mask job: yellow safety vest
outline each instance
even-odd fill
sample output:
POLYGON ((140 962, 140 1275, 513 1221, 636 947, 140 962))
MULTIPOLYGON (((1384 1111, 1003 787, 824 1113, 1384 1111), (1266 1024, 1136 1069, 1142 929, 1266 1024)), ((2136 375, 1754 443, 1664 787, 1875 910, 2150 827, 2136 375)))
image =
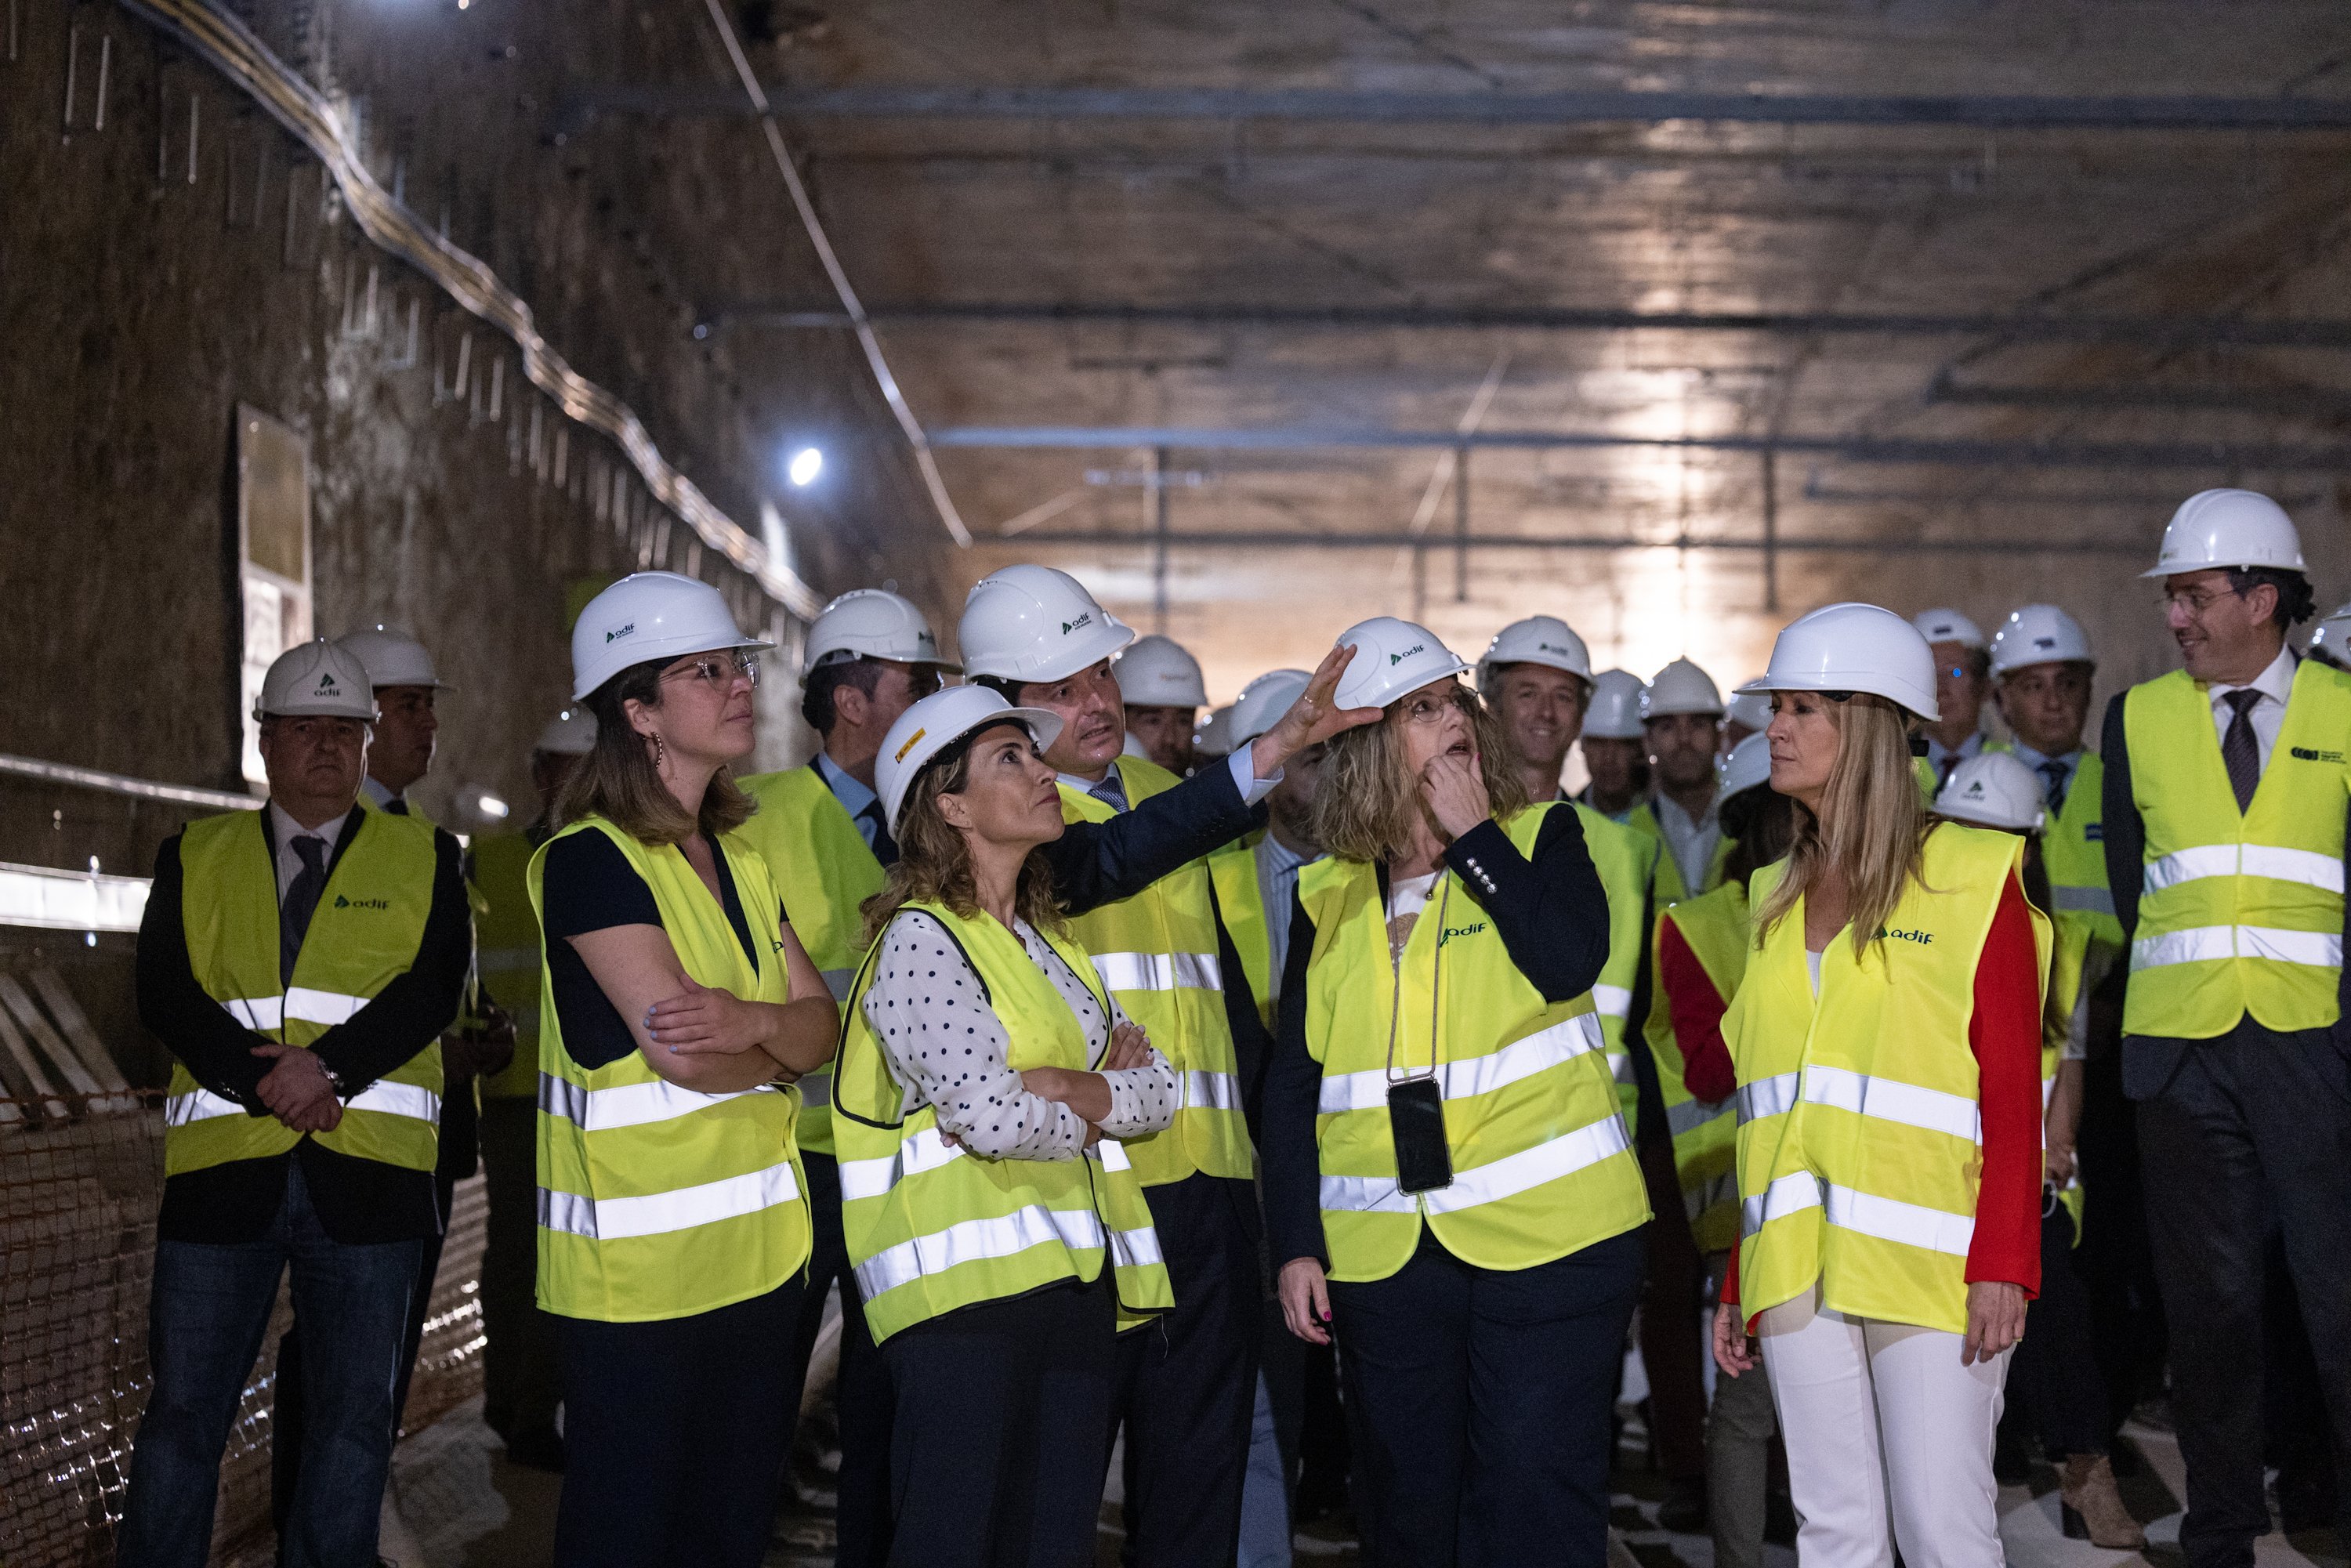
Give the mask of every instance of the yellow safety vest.
MULTIPOLYGON (((2104 854, 2102 817, 2103 764, 2096 752, 2082 750, 2067 789, 2064 809, 2047 821, 2043 836, 2043 862, 2052 884, 2053 916, 2083 915, 2092 941, 2110 953, 2120 954, 2124 938, 2110 890, 2104 854)), ((1988 743, 1986 751, 2015 752, 2011 742, 1988 743)))
POLYGON ((1708 864, 1704 885, 1695 891, 1687 887, 1652 803, 1645 800, 1635 806, 1623 824, 1656 841, 1657 854, 1651 886, 1655 907, 1659 910, 1719 885, 1734 841, 1727 836, 1719 837, 1708 864))
MULTIPOLYGON (((1236 1052, 1222 994, 1217 925, 1208 862, 1204 858, 1186 864, 1133 896, 1097 907, 1072 921, 1072 932, 1128 1017, 1141 1026, 1177 1074, 1179 1105, 1170 1129, 1129 1143, 1127 1150, 1144 1186, 1169 1184, 1196 1173, 1245 1180, 1254 1175, 1254 1155, 1244 1116, 1236 1052)), ((1175 775, 1143 758, 1123 755, 1115 760, 1129 804, 1134 806, 1179 782, 1175 775)), ((1064 782, 1061 787, 1066 821, 1108 821, 1117 813, 1096 798, 1064 782)))
MULTIPOLYGON (((1651 1212, 1606 1062, 1601 1029, 1589 995, 1551 1004, 1517 967, 1492 920, 1449 868, 1440 875, 1396 965, 1392 958, 1379 875, 1371 862, 1325 859, 1301 870, 1301 899, 1315 930, 1307 977, 1306 1045, 1322 1070, 1317 1120, 1322 1220, 1333 1280, 1372 1281, 1395 1274, 1413 1255, 1424 1222, 1452 1254, 1480 1268, 1521 1270, 1638 1227, 1651 1212), (1448 1186, 1413 1195, 1400 1191, 1387 1104, 1391 1082, 1433 1075, 1439 1086, 1454 1178, 1448 1186)), ((1557 803, 1531 806, 1505 825, 1512 842, 1531 856, 1544 817, 1557 803)))
MULTIPOLYGON (((1173 1306, 1172 1290, 1143 1186, 1122 1143, 1104 1136, 1081 1156, 1060 1160, 990 1159, 943 1141, 929 1104, 909 1107, 859 1001, 870 981, 878 940, 851 996, 839 1068, 836 1129, 845 1238, 869 1324, 877 1341, 945 1313, 1072 1279, 1088 1283, 1099 1278, 1106 1250, 1112 1258, 1122 1327, 1173 1306)), ((969 961, 1008 1040, 1007 1063, 1016 1071, 1050 1066, 1087 1071, 1099 1062, 1066 999, 1008 929, 988 915, 962 916, 935 903, 904 905, 936 919, 969 961)), ((1044 938, 1110 1013, 1107 991, 1082 949, 1047 932, 1044 938)))
MULTIPOLYGON (((701 1313, 772 1291, 808 1262, 812 1234, 794 1139, 796 1097, 771 1085, 726 1093, 692 1092, 658 1076, 637 1050, 601 1067, 584 1068, 566 1050, 549 981, 543 987, 539 1043, 538 1300, 550 1313, 606 1322, 664 1320, 701 1313)), ((576 833, 599 831, 617 845, 653 894, 664 931, 689 977, 743 999, 781 1004, 791 998, 780 943, 761 926, 779 900, 758 852, 731 832, 719 840, 758 952, 748 956, 720 904, 675 844, 646 845, 600 816, 567 826, 549 844, 576 833)), ((544 846, 529 864, 528 883, 533 908, 543 915, 544 846)))
POLYGON ((1941 776, 1936 764, 1924 754, 1914 755, 1913 763, 1914 774, 1919 788, 1922 800, 1930 809, 1940 790, 1941 776))
MULTIPOLYGON (((1818 1280, 1828 1308, 1852 1315, 1964 1333, 1966 1273, 1981 1168, 1980 1079, 1969 1036, 1978 965, 2005 888, 2022 862, 2020 836, 1944 822, 1930 829, 1920 873, 1898 900, 1884 937, 1856 953, 1851 928, 1837 933, 1823 954, 1818 998, 1810 984, 1801 900, 1754 951, 1722 1026, 1739 1077, 1738 1166, 1741 1197, 1740 1306, 1747 1318, 1805 1293, 1818 1280)), ((1756 873, 1751 894, 1759 909, 1785 871, 1784 860, 1756 873)), ((2046 917, 2032 910, 2044 997, 2051 940, 2046 917)))
POLYGON ((1286 918, 1288 911, 1268 912, 1258 876, 1257 849, 1270 830, 1262 826, 1213 851, 1207 860, 1225 931, 1240 958, 1259 1018, 1270 1030, 1274 1018, 1273 989, 1277 977, 1271 973, 1270 918, 1286 918))
MULTIPOLYGON (((182 836, 182 915, 191 973, 205 992, 246 1028, 273 1041, 307 1048, 357 1012, 414 963, 430 915, 438 859, 431 824, 370 811, 350 819, 287 984, 280 981, 279 899, 265 812, 236 811, 190 822, 182 836)), ((438 1038, 344 1103, 342 1120, 331 1132, 304 1134, 204 1090, 175 1058, 166 1097, 166 1176, 282 1154, 308 1135, 329 1150, 410 1170, 431 1170, 435 1164, 443 1072, 438 1038)))
POLYGON ((1669 1000, 1663 982, 1662 937, 1668 923, 1678 931, 1725 1004, 1735 996, 1747 962, 1750 934, 1745 885, 1729 880, 1714 890, 1659 913, 1652 965, 1652 1001, 1644 1030, 1656 1066, 1667 1118, 1672 1130, 1677 1172, 1694 1237, 1701 1252, 1728 1251, 1737 1235, 1738 1197, 1734 1164, 1737 1103, 1735 1097, 1711 1103, 1697 1101, 1685 1084, 1686 1054, 1673 1030, 1669 1000))
POLYGON ((1608 1067, 1616 1086, 1627 1132, 1637 1135, 1638 1088, 1625 1040, 1627 1019, 1647 934, 1645 925, 1656 862, 1671 862, 1660 841, 1628 825, 1619 823, 1579 802, 1573 806, 1609 905, 1609 944, 1607 959, 1590 996, 1600 1022, 1608 1067))
POLYGON ((542 986, 542 951, 539 927, 529 893, 528 868, 538 845, 524 832, 516 831, 475 838, 470 846, 476 903, 475 966, 480 984, 493 1000, 512 1018, 516 1030, 515 1054, 505 1070, 480 1081, 484 1099, 535 1097, 538 1081, 538 1046, 542 986))
POLYGON ((2279 1032, 2319 1029, 2335 1024, 2342 952, 2346 810, 2351 785, 2351 675, 2305 659, 2296 674, 2279 734, 2249 810, 2240 813, 2222 762, 2207 688, 2179 671, 2129 688, 2123 705, 2133 796, 2145 825, 2144 884, 2131 953, 2124 1026, 2126 1033, 2198 1039, 2224 1035, 2249 1011, 2261 1025, 2279 1032))
MULTIPOLYGON (((812 765, 742 779, 739 786, 756 801, 758 810, 737 833, 761 851, 794 931, 837 1001, 845 998, 865 947, 862 903, 885 886, 888 874, 825 779, 812 765)), ((828 1063, 797 1082, 803 1106, 796 1134, 801 1150, 827 1155, 835 1153, 830 1109, 833 1067, 828 1063)))

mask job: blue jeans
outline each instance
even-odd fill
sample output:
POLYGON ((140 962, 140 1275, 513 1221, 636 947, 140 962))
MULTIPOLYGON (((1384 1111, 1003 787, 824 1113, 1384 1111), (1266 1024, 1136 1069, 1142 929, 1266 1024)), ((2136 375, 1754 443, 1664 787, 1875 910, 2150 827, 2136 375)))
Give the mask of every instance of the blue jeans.
POLYGON ((287 1568, 347 1568, 376 1563, 379 1512, 392 1447, 392 1397, 422 1242, 347 1246, 328 1238, 312 1207, 298 1162, 287 1162, 287 1188, 271 1229, 258 1240, 229 1246, 162 1240, 156 1251, 150 1318, 151 1396, 138 1431, 117 1560, 123 1568, 203 1568, 209 1553, 222 1454, 269 1322, 280 1277, 291 1264, 294 1308, 304 1326, 305 1403, 301 1478, 281 1547, 287 1568))

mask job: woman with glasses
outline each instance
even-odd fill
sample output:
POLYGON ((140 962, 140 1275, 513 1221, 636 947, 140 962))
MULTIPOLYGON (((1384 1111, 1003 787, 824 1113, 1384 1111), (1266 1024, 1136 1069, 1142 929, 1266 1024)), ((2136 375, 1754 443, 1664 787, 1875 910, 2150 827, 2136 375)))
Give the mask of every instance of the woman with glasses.
POLYGON ((1496 722, 1458 677, 1468 667, 1421 626, 1381 617, 1341 634, 1356 653, 1336 692, 1343 708, 1383 707, 1384 721, 1333 737, 1317 786, 1315 835, 1332 852, 1301 873, 1265 1100, 1262 1155, 1269 1232, 1287 1326, 1310 1343, 1340 1343, 1348 1394, 1366 1443, 1367 1540, 1382 1561, 1427 1565, 1605 1562, 1612 1390, 1642 1276, 1647 1205, 1589 994, 1608 953, 1608 907, 1572 806, 1529 804, 1496 722))
POLYGON ((798 1097, 787 1086, 831 1057, 839 1022, 833 1000, 789 926, 766 862, 737 831, 750 811, 727 770, 752 750, 757 642, 741 634, 716 589, 674 573, 627 577, 590 601, 573 631, 574 695, 598 719, 597 740, 558 800, 559 831, 533 859, 528 883, 541 921, 544 963, 538 1133, 538 1303, 560 1321, 568 1458, 554 1556, 559 1565, 758 1564, 765 1553, 797 1397, 788 1372, 811 1231, 793 1140, 798 1097))
POLYGON ((1770 787, 1796 804, 1792 848, 1750 882, 1751 950, 1720 1028, 1737 1073, 1741 1226, 1713 1329, 1720 1370, 1737 1377, 1756 1366, 1756 1335, 1785 1440, 1806 1568, 1876 1567, 1900 1555, 1912 1568, 1996 1568, 2002 1563, 1991 1455, 2005 1370, 2040 1280, 2042 1012, 2050 928, 2021 887, 2022 842, 2012 835, 1928 818, 1911 768, 1910 726, 1938 715, 1936 656, 1918 630, 1876 606, 1839 603, 1801 618, 1780 633, 1767 674, 1742 689, 1771 693, 1770 787))

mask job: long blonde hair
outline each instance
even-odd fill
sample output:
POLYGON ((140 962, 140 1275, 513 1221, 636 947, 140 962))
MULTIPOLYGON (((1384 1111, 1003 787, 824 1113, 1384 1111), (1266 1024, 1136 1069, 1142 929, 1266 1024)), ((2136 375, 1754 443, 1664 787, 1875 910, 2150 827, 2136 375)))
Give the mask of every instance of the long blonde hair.
MULTIPOLYGON (((988 730, 984 729, 957 742, 924 768, 908 789, 896 833, 900 852, 883 888, 862 902, 866 944, 870 946, 900 908, 912 902, 937 903, 966 918, 978 914, 976 880, 967 841, 941 814, 937 801, 940 794, 959 792, 967 786, 971 744, 988 730)), ((1068 920, 1054 886, 1050 864, 1041 848, 1032 850, 1022 863, 1015 888, 1015 915, 1037 931, 1061 934, 1068 920)))
POLYGON ((1845 883, 1855 955, 1885 940, 1886 925, 1907 885, 1920 874, 1928 817, 1920 795, 1909 746, 1907 716, 1895 704, 1871 694, 1856 694, 1845 702, 1825 701, 1824 709, 1840 734, 1840 747, 1822 800, 1831 826, 1824 835, 1821 818, 1801 802, 1794 802, 1795 835, 1784 874, 1756 911, 1757 946, 1792 912, 1815 881, 1834 865, 1845 883))
MULTIPOLYGON (((1342 731, 1331 738, 1317 779, 1311 829, 1311 836, 1339 860, 1384 862, 1411 843, 1414 825, 1423 810, 1416 779, 1407 771, 1399 728, 1385 716, 1380 722, 1342 731)), ((1499 723, 1475 693, 1466 686, 1456 686, 1452 698, 1469 718, 1492 818, 1506 822, 1530 804, 1526 787, 1517 769, 1509 765, 1507 743, 1499 723)))

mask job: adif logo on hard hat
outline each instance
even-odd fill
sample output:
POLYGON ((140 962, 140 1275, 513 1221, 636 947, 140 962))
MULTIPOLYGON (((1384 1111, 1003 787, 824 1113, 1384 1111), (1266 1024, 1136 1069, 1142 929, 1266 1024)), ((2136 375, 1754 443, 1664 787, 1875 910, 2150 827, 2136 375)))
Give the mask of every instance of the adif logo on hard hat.
POLYGON ((1406 658, 1425 652, 1426 643, 1417 643, 1410 648, 1398 652, 1393 653, 1389 655, 1392 667, 1406 658))
POLYGON ((2034 638, 2032 645, 2037 650, 2052 650, 2057 645, 2055 637, 2043 635, 2034 638))
POLYGON ((607 644, 616 640, 632 634, 636 629, 632 621, 606 632, 604 640, 607 644))
POLYGON ((322 671, 313 695, 323 696, 340 696, 341 694, 332 671, 322 671))
POLYGON ((1555 654, 1565 657, 1573 656, 1567 649, 1539 641, 1537 644, 1538 651, 1555 654))
POLYGON ((1980 777, 1970 781, 1964 793, 1968 798, 1981 799, 1985 794, 1985 784, 1980 777))
POLYGON ((897 750, 894 760, 902 763, 907 755, 924 737, 926 733, 926 727, 917 728, 897 750))
POLYGON ((1092 624, 1093 617, 1092 611, 1081 613, 1075 620, 1061 622, 1061 633, 1066 636, 1077 630, 1092 624))
POLYGON ((928 629, 918 631, 915 638, 916 645, 919 649, 935 653, 937 646, 935 636, 928 629))

